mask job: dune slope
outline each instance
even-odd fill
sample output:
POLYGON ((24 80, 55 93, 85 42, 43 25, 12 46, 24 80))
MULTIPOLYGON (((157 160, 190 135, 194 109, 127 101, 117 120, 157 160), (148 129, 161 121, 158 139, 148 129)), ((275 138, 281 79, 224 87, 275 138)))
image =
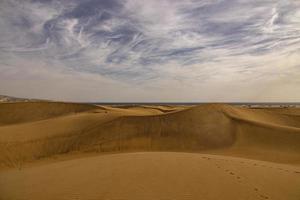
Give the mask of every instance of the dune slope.
MULTIPOLYGON (((151 107, 129 108, 116 108, 102 107, 97 110, 94 106, 88 105, 87 111, 74 115, 69 115, 21 124, 0 127, 0 165, 5 166, 18 166, 28 161, 34 161, 54 155, 64 154, 74 152, 113 152, 136 151, 180 151, 197 152, 201 151, 245 157, 276 162, 295 163, 300 163, 300 118, 296 115, 287 115, 265 109, 248 109, 219 104, 208 104, 166 112, 155 110, 151 107)), ((14 115, 19 116, 18 110, 14 115)))
POLYGON ((20 102, 16 103, 0 103, 0 125, 6 125, 20 123, 28 122, 46 119, 50 118, 64 115, 77 113, 90 110, 97 108, 97 106, 85 104, 70 103, 52 102, 20 102))
POLYGON ((49 200, 100 199, 155 200, 160 199, 186 200, 190 199, 205 200, 232 200, 262 200, 271 199, 278 200, 283 199, 298 200, 300 196, 300 168, 292 166, 238 158, 189 153, 156 152, 142 153, 114 154, 82 158, 36 166, 19 170, 12 170, 5 172, 0 172, 0 199, 41 199, 49 200))

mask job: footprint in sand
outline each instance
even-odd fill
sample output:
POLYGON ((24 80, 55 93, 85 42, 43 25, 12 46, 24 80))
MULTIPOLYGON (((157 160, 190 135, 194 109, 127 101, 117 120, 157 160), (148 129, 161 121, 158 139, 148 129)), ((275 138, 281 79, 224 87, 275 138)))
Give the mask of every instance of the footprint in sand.
POLYGON ((221 167, 220 166, 216 164, 216 166, 219 170, 221 167))
MULTIPOLYGON (((263 194, 259 194, 259 197, 263 199, 269 199, 269 197, 263 194)), ((255 187, 254 190, 256 193, 257 191, 258 193, 259 189, 255 187)))
POLYGON ((210 158, 206 157, 202 157, 203 159, 210 160, 210 158))
POLYGON ((269 199, 269 197, 264 195, 260 194, 260 197, 264 199, 269 199))

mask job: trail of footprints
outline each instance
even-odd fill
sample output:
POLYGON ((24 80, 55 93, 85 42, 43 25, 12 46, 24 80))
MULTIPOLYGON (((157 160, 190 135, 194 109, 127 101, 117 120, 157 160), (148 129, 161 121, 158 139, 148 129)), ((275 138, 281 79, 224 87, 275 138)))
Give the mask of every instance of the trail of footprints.
MULTIPOLYGON (((214 163, 216 167, 217 168, 224 171, 231 176, 232 176, 237 179, 237 181, 241 184, 243 184, 247 186, 248 187, 253 187, 253 191, 262 199, 270 199, 269 197, 264 194, 263 195, 257 187, 250 186, 252 185, 246 183, 241 176, 240 176, 228 169, 221 167, 219 164, 215 163, 214 163)), ((211 158, 206 157, 202 157, 202 158, 208 160, 208 162, 211 158)), ((222 158, 223 161, 230 162, 230 160, 223 160, 222 158)))
MULTIPOLYGON (((230 169, 222 168, 218 163, 214 163, 217 169, 224 170, 224 171, 231 176, 235 177, 240 184, 243 184, 249 186, 247 187, 252 187, 254 192, 262 199, 270 199, 270 197, 264 194, 256 187, 254 187, 248 183, 244 181, 242 177, 229 170, 230 169)), ((280 167, 276 168, 269 166, 268 166, 261 164, 254 163, 251 165, 261 167, 270 168, 282 171, 289 173, 295 173, 300 175, 300 172, 298 171, 289 170, 281 168, 280 167)), ((203 159, 208 160, 208 161, 212 159, 217 160, 221 160, 227 162, 232 162, 233 160, 220 159, 216 158, 202 157, 203 159)), ((243 164, 249 164, 249 163, 242 161, 235 161, 243 164)))
MULTIPOLYGON (((276 168, 271 166, 267 166, 262 164, 253 163, 252 165, 254 166, 267 168, 274 169, 281 171, 284 171, 285 172, 299 174, 300 176, 300 171, 292 170, 285 169, 278 167, 276 168)), ((221 160, 227 162, 238 162, 242 164, 250 164, 250 163, 243 161, 225 160, 227 159, 214 158, 202 157, 204 159, 208 160, 212 159, 217 160, 221 160)))

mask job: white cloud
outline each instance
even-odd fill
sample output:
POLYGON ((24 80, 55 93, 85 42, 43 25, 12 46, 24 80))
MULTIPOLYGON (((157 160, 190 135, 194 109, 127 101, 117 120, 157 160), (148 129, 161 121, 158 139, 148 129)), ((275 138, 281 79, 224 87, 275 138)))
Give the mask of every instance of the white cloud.
POLYGON ((86 1, 70 1, 59 0, 44 2, 5 0, 0 3, 0 92, 18 96, 27 96, 65 100, 150 101, 191 101, 195 100, 212 101, 237 101, 300 100, 297 92, 300 88, 298 77, 300 77, 299 53, 300 47, 300 16, 299 12, 300 4, 296 1, 277 2, 273 1, 227 1, 161 0, 91 1, 89 6, 86 1), (275 87, 279 88, 277 93, 275 87))

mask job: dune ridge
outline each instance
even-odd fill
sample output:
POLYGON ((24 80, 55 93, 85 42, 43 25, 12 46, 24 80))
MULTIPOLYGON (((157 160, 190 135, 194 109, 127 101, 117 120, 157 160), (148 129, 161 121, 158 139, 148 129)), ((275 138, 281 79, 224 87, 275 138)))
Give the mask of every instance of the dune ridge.
POLYGON ((0 160, 1 166, 12 167, 20 166, 24 163, 55 155, 65 154, 73 152, 115 152, 138 151, 183 151, 192 152, 211 151, 216 153, 233 155, 277 162, 300 163, 300 118, 289 109, 289 115, 283 114, 266 109, 250 109, 221 104, 210 104, 177 109, 171 108, 171 112, 146 106, 131 108, 123 108, 101 107, 93 105, 42 102, 44 103, 17 103, 0 105, 1 121, 5 126, 0 127, 0 160), (28 118, 25 114, 32 108, 28 118), (6 116, 8 109, 11 113, 6 116), (36 105, 38 112, 34 110, 36 105))

